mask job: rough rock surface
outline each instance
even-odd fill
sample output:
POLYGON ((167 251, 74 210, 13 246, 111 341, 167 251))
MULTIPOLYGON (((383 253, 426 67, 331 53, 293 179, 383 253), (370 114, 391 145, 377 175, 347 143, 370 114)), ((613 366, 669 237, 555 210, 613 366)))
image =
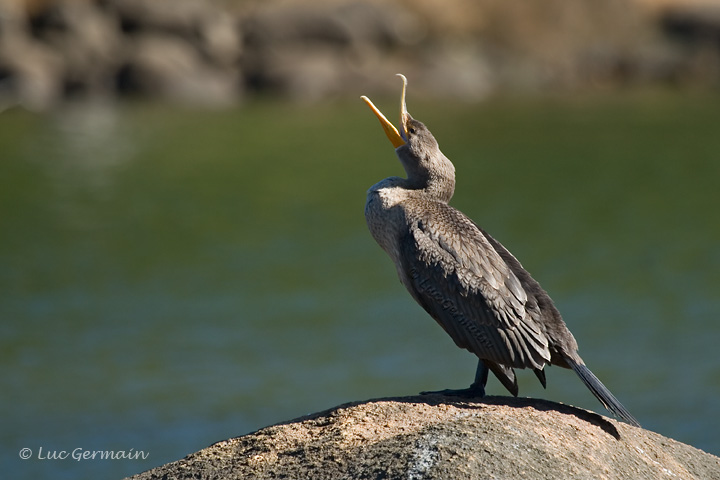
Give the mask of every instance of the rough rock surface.
POLYGON ((630 426, 582 409, 542 400, 488 397, 479 402, 466 402, 442 395, 382 399, 348 404, 263 429, 247 435, 219 442, 183 459, 134 476, 132 480, 166 479, 243 479, 266 478, 308 479, 516 479, 720 479, 720 458, 646 430, 630 426))

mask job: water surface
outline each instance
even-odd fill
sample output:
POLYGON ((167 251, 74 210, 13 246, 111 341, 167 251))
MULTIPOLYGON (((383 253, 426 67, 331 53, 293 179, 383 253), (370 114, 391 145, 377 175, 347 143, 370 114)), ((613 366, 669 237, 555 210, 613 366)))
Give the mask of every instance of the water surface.
MULTIPOLYGON (((171 461, 223 439, 349 401, 466 385, 471 381, 475 365, 411 299, 398 282, 393 266, 367 232, 362 214, 367 186, 402 170, 375 119, 359 100, 309 107, 272 103, 252 104, 234 111, 200 112, 150 105, 75 108, 47 118, 14 111, 0 115, 0 388, 2 468, 14 478, 119 478, 171 461), (18 452, 25 447, 36 450, 141 450, 149 453, 147 460, 19 460, 18 452)), ((720 225, 718 219, 720 164, 720 110, 718 97, 651 94, 616 98, 500 99, 477 105, 409 101, 413 115, 427 123, 458 170, 455 204, 506 245, 550 292, 578 340, 582 357, 645 427, 719 455, 720 361, 716 346, 720 337, 720 225)), ((520 392, 606 412, 571 372, 551 367, 545 392, 531 373, 520 373, 520 392)), ((489 394, 506 394, 497 381, 490 380, 489 394)), ((391 115, 396 99, 377 101, 391 115)))

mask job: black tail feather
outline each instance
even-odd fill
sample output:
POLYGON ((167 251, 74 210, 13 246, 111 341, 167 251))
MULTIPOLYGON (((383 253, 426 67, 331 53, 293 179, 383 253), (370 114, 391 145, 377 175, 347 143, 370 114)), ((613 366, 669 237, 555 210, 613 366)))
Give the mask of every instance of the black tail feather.
POLYGON ((634 426, 640 427, 639 423, 629 412, 603 384, 583 363, 578 363, 566 357, 565 359, 572 369, 580 378, 588 388, 603 405, 617 417, 634 426))
POLYGON ((484 360, 485 365, 487 366, 513 396, 517 397, 519 392, 516 376, 513 368, 502 365, 486 360, 484 360))
POLYGON ((536 376, 542 385, 545 390, 547 387, 546 377, 545 374, 544 369, 534 369, 534 372, 536 376))

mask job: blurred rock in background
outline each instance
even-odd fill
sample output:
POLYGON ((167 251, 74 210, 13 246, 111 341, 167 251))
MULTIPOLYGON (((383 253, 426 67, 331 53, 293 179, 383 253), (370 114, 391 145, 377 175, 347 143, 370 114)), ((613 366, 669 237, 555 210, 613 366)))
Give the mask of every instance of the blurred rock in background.
POLYGON ((555 0, 533 1, 511 0, 325 0, 313 2, 293 0, 0 0, 0 109, 19 104, 30 109, 43 110, 72 99, 152 98, 211 106, 234 105, 248 95, 281 95, 306 103, 343 95, 372 94, 397 90, 394 74, 401 71, 412 79, 416 92, 475 100, 497 91, 559 91, 653 85, 718 87, 720 76, 720 2, 709 0, 555 0))

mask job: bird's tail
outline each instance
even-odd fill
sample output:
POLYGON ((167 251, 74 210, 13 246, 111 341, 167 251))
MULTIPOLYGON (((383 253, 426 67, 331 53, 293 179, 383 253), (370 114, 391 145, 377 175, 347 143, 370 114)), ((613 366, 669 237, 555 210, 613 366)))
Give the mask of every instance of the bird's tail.
POLYGON ((565 359, 574 372, 578 375, 583 382, 588 388, 603 405, 617 417, 634 426, 640 427, 639 423, 629 412, 603 384, 581 361, 579 363, 567 357, 565 359))
POLYGON ((488 367, 513 396, 518 397, 519 390, 516 376, 513 368, 498 364, 487 360, 483 360, 484 364, 488 367))

